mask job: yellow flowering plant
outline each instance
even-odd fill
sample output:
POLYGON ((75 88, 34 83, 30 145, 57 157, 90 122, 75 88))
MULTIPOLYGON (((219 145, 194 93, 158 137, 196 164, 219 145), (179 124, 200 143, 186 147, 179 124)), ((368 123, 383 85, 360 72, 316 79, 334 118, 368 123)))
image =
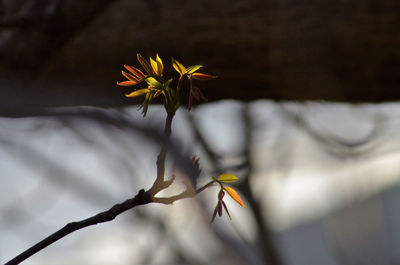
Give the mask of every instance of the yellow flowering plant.
POLYGON ((182 85, 184 80, 185 79, 189 80, 190 87, 189 96, 189 111, 195 98, 198 101, 206 99, 198 87, 193 86, 193 79, 202 80, 210 80, 216 78, 216 76, 197 72, 203 65, 194 65, 186 68, 183 64, 171 57, 171 63, 173 67, 180 75, 176 86, 174 89, 170 86, 174 78, 166 79, 163 77, 164 65, 162 60, 157 53, 155 59, 150 57, 148 62, 141 54, 137 54, 137 59, 145 73, 143 73, 140 69, 127 65, 124 66, 128 72, 122 70, 122 75, 128 79, 125 81, 117 82, 117 85, 122 86, 135 86, 140 84, 144 81, 147 85, 147 88, 141 88, 127 94, 126 97, 136 97, 145 95, 145 98, 141 106, 144 117, 147 112, 148 106, 152 101, 154 99, 161 95, 164 97, 164 104, 168 113, 174 113, 179 107, 181 103, 180 101, 182 85))
MULTIPOLYGON (((173 78, 166 79, 163 75, 164 69, 164 65, 162 60, 157 52, 154 60, 151 56, 148 62, 141 54, 137 54, 137 59, 143 70, 127 65, 124 66, 127 71, 122 71, 122 75, 128 80, 116 83, 120 86, 135 86, 144 83, 148 84, 146 88, 139 88, 127 94, 126 97, 136 97, 144 95, 145 97, 141 106, 144 117, 147 112, 149 104, 157 97, 162 96, 164 105, 167 113, 167 118, 165 126, 165 134, 168 138, 171 133, 171 128, 172 120, 176 111, 181 105, 181 98, 183 83, 186 79, 189 83, 189 89, 188 110, 190 111, 194 100, 200 101, 206 99, 200 89, 193 84, 193 80, 199 80, 204 81, 213 79, 217 76, 198 72, 204 65, 194 65, 186 67, 171 56, 171 65, 179 75, 176 86, 172 89, 173 78)), ((174 197, 174 200, 192 196, 204 190, 210 186, 216 184, 220 186, 217 198, 217 204, 210 222, 213 222, 217 214, 222 217, 223 208, 230 219, 231 217, 224 200, 225 192, 243 207, 245 207, 238 193, 231 187, 225 186, 226 183, 234 182, 239 179, 231 174, 223 174, 217 177, 212 177, 211 181, 199 189, 196 189, 197 179, 200 173, 199 166, 199 159, 192 160, 198 170, 198 174, 192 178, 191 185, 187 185, 187 188, 185 192, 174 197)), ((164 203, 172 203, 173 201, 163 198, 155 197, 156 193, 172 184, 174 177, 170 180, 164 180, 164 174, 166 151, 165 146, 162 146, 160 153, 157 159, 157 178, 149 192, 152 197, 152 201, 164 203)))

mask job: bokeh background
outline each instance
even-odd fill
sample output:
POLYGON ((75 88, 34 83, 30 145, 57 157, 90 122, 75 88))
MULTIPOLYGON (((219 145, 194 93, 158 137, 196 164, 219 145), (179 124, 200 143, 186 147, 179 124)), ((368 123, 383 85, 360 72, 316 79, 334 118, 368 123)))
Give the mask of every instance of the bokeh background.
MULTIPOLYGON (((395 0, 334 1, 301 0, 237 1, 213 0, 183 1, 95 0, 1 0, 0 5, 0 161, 0 263, 5 262, 67 223, 89 217, 131 197, 140 189, 150 187, 154 179, 158 143, 139 130, 129 131, 89 117, 43 116, 48 110, 102 113, 116 120, 126 116, 133 125, 143 125, 156 131, 162 130, 165 114, 159 104, 152 105, 145 120, 137 109, 142 99, 126 99, 124 94, 131 90, 115 85, 124 78, 119 74, 124 64, 137 66, 136 53, 152 57, 158 52, 168 66, 171 55, 186 65, 204 64, 204 72, 219 75, 217 80, 198 83, 208 99, 188 113, 182 108, 173 123, 173 139, 181 148, 180 155, 200 157, 203 171, 199 182, 204 183, 221 172, 235 173, 241 180, 233 186, 239 190, 247 207, 243 209, 232 201, 226 200, 234 220, 219 217, 213 227, 209 225, 218 189, 212 187, 195 199, 177 202, 173 206, 146 205, 119 216, 115 221, 76 232, 29 259, 25 264, 275 264, 311 265, 400 264, 400 217, 398 209, 400 197, 399 105, 400 91, 400 2, 395 0)), ((168 162, 168 173, 185 174, 171 153, 168 162)), ((183 188, 178 183, 168 193, 173 194, 183 188)))

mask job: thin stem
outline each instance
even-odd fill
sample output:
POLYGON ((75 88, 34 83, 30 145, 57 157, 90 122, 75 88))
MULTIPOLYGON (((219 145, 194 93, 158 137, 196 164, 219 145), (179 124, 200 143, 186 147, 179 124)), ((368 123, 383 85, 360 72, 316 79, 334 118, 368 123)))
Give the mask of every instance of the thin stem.
POLYGON ((204 186, 196 190, 196 194, 197 194, 203 191, 210 186, 216 182, 213 180, 209 182, 204 186))
POLYGON ((182 84, 184 79, 184 75, 181 75, 178 82, 176 90, 177 98, 180 99, 180 93, 182 84))
POLYGON ((209 182, 202 187, 196 190, 190 189, 192 188, 187 188, 184 192, 180 193, 180 194, 169 197, 153 197, 152 200, 153 202, 158 203, 167 204, 171 204, 176 201, 181 199, 194 197, 196 195, 200 193, 210 186, 216 182, 213 180, 209 182))
POLYGON ((5 265, 11 265, 18 264, 55 242, 69 234, 73 232, 89 226, 95 225, 101 223, 112 221, 118 215, 139 205, 143 205, 152 202, 150 197, 148 193, 141 189, 138 194, 133 198, 129 199, 122 203, 114 205, 113 207, 106 211, 97 214, 89 218, 80 221, 74 222, 69 223, 62 228, 31 247, 14 258, 6 263, 5 265))
MULTIPOLYGON (((157 157, 157 163, 156 161, 157 169, 157 176, 155 181, 153 185, 149 191, 151 196, 152 197, 160 191, 168 187, 172 184, 173 180, 165 181, 165 162, 167 154, 167 144, 168 143, 164 142, 161 147, 159 155, 157 157)), ((172 121, 175 114, 175 112, 167 112, 167 114, 164 131, 164 135, 168 140, 171 134, 172 121)))
POLYGON ((138 194, 133 198, 129 199, 124 202, 115 205, 108 210, 97 214, 89 218, 79 221, 69 223, 62 228, 26 250, 5 264, 6 265, 11 265, 18 264, 60 239, 76 231, 86 227, 114 220, 118 215, 137 206, 147 204, 152 202, 164 204, 171 204, 176 201, 181 199, 190 198, 210 187, 215 181, 210 181, 202 187, 194 191, 194 190, 188 188, 180 194, 174 196, 162 198, 152 196, 149 189, 149 191, 140 190, 138 194))

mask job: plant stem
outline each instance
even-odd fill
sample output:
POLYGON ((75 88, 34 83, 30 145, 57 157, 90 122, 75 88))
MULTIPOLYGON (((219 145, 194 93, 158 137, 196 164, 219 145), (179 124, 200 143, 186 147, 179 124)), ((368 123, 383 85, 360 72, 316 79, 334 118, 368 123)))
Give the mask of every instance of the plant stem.
POLYGON ((191 198, 205 190, 207 188, 211 186, 215 182, 214 180, 209 182, 202 187, 196 190, 195 190, 188 188, 180 194, 169 197, 154 197, 152 198, 152 202, 166 204, 171 204, 176 201, 179 200, 187 198, 191 198))
MULTIPOLYGON (((157 176, 155 181, 153 185, 150 189, 149 192, 151 196, 152 197, 160 191, 166 188, 172 184, 173 179, 169 180, 170 181, 165 181, 165 163, 167 152, 167 145, 165 141, 164 141, 161 147, 159 155, 157 157, 157 163, 156 161, 157 169, 157 176)), ((175 114, 175 112, 167 112, 167 115, 164 130, 164 135, 168 140, 170 137, 171 133, 172 121, 175 114)))
POLYGON ((185 76, 181 75, 183 76, 180 76, 177 86, 176 91, 176 95, 178 100, 180 99, 180 95, 181 87, 184 79, 183 77, 185 76))

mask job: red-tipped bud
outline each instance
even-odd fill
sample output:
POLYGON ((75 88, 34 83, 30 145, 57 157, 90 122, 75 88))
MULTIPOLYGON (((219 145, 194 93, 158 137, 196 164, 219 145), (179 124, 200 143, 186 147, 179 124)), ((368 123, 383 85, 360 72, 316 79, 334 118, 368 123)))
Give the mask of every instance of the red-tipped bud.
POLYGON ((218 194, 218 199, 221 200, 222 200, 225 194, 225 192, 221 189, 218 194))

